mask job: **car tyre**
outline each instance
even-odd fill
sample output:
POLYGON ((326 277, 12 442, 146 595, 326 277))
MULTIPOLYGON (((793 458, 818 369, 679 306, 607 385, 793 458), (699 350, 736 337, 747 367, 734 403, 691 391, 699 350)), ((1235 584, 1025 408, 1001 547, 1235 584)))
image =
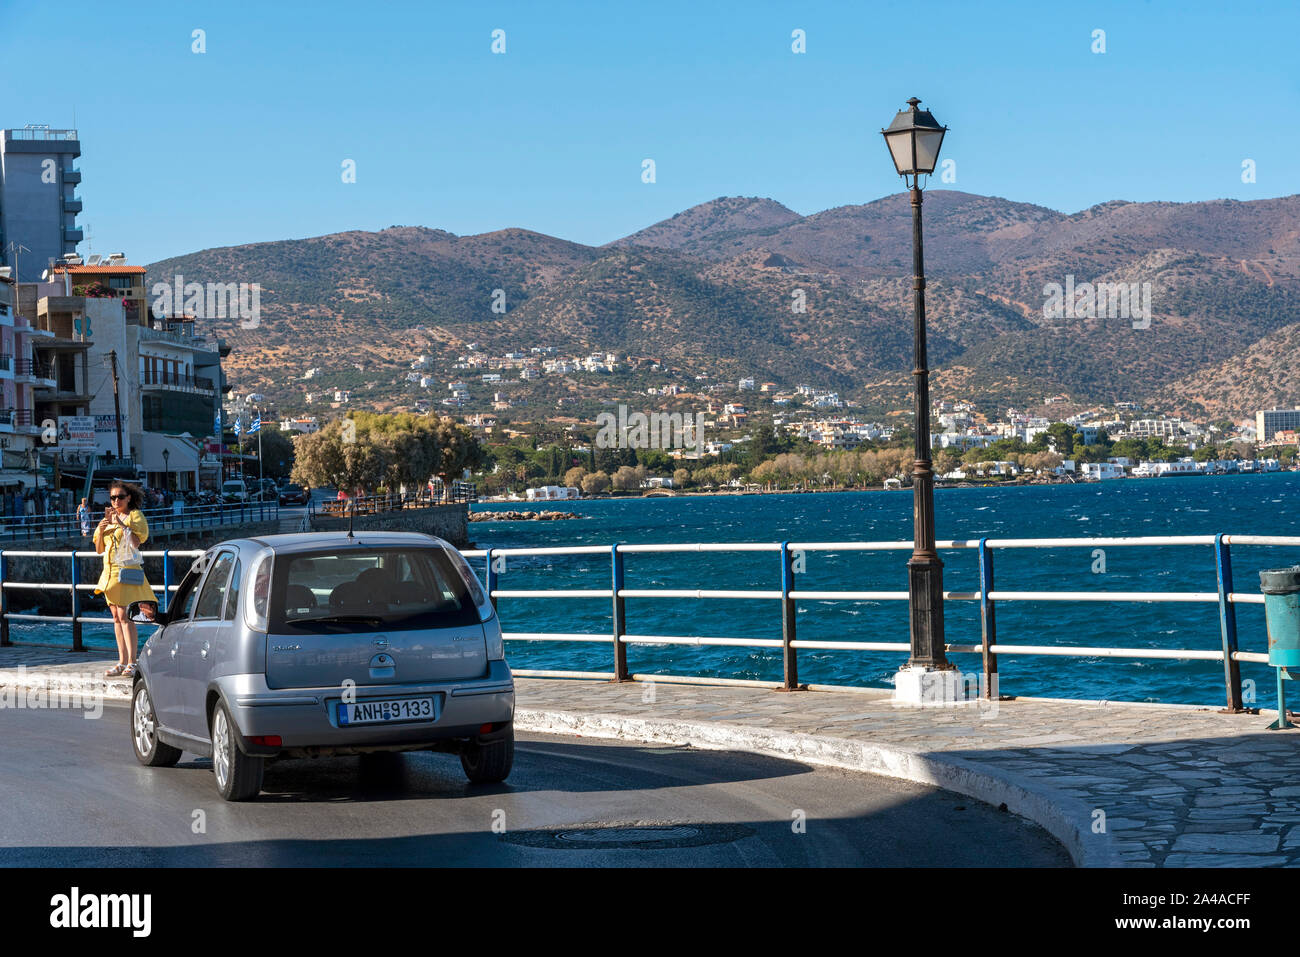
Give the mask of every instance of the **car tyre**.
POLYGON ((460 756, 463 769, 470 782, 476 784, 500 783, 507 778, 512 768, 514 755, 514 736, 512 728, 508 736, 500 740, 484 743, 471 741, 461 749, 460 756))
POLYGON ((131 712, 131 722, 133 749, 139 762, 148 767, 173 767, 181 757, 182 751, 161 741, 157 734, 157 724, 151 697, 144 679, 136 682, 132 693, 131 712))
POLYGON ((236 728, 223 701, 218 701, 212 715, 211 726, 214 774, 218 791, 224 800, 235 802, 247 800, 257 795, 262 787, 265 764, 265 758, 245 755, 238 746, 236 728))

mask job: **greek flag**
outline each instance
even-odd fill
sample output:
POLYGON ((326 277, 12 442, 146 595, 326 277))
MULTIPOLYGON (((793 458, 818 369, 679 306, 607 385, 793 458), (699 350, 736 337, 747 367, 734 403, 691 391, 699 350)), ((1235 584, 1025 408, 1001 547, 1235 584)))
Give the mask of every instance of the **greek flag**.
POLYGON ((254 414, 255 416, 248 429, 248 434, 250 435, 259 431, 261 427, 260 411, 254 414))
POLYGON ((214 436, 219 440, 222 433, 222 419, 221 410, 219 409, 215 412, 214 423, 214 436))
POLYGON ((237 436, 241 434, 243 429, 242 421, 242 417, 237 417, 234 424, 233 429, 235 435, 237 436))

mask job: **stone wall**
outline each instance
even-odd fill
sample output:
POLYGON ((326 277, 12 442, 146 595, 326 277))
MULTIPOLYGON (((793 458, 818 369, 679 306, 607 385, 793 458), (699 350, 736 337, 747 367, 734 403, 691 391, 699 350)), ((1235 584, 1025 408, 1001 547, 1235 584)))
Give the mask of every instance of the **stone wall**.
MULTIPOLYGON (((359 514, 354 517, 352 526, 354 530, 380 530, 420 532, 437 536, 460 548, 468 547, 468 505, 461 503, 391 511, 372 514, 359 514)), ((349 527, 347 518, 322 516, 319 512, 311 517, 311 531, 344 531, 349 527)))

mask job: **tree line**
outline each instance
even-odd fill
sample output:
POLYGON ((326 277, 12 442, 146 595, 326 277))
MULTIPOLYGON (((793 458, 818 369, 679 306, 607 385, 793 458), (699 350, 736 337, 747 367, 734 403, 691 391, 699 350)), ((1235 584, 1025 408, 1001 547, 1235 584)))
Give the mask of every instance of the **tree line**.
POLYGON ((406 413, 388 414, 352 412, 345 418, 334 420, 316 432, 294 438, 295 452, 292 481, 315 488, 325 486, 348 490, 389 491, 422 487, 435 475, 448 485, 468 468, 471 472, 482 469, 488 459, 481 444, 469 428, 444 417, 406 413))

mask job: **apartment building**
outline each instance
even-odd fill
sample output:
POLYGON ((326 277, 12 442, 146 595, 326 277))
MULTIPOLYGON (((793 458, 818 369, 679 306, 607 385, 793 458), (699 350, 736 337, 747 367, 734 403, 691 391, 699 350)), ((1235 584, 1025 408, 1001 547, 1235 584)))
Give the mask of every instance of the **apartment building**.
POLYGON ((74 253, 83 236, 75 221, 83 203, 74 193, 82 175, 74 163, 81 153, 77 130, 54 129, 44 125, 30 125, 21 129, 0 130, 0 264, 15 267, 12 276, 17 282, 34 280, 54 261, 61 260, 65 254, 74 253))
POLYGON ((1255 425, 1257 439, 1261 442, 1271 442, 1279 431, 1300 431, 1300 408, 1295 409, 1274 409, 1257 411, 1255 425))

